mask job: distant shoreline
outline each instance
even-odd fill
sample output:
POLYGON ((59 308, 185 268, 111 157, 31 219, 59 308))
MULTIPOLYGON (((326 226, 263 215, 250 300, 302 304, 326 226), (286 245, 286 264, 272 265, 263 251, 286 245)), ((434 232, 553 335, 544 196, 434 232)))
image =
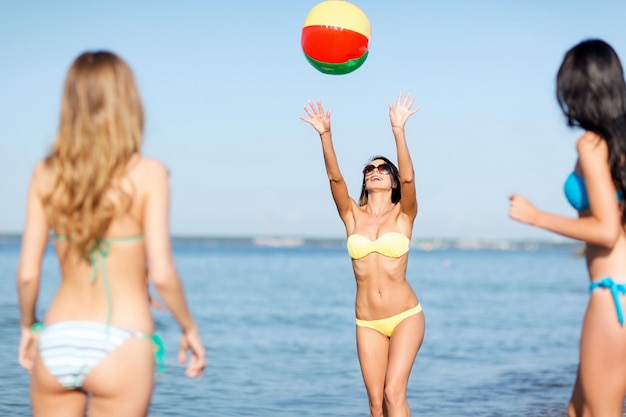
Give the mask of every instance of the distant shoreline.
MULTIPOLYGON (((425 251, 450 249, 469 250, 535 250, 558 249, 570 249, 576 252, 585 246, 581 243, 573 241, 523 240, 507 239, 459 239, 443 238, 439 239, 433 238, 413 238, 411 242, 411 248, 425 251)), ((196 236, 172 235, 172 244, 190 244, 215 246, 219 245, 240 246, 273 247, 281 248, 290 247, 345 247, 346 238, 295 237, 291 236, 196 236)), ((0 243, 19 243, 22 234, 0 234, 0 243)))

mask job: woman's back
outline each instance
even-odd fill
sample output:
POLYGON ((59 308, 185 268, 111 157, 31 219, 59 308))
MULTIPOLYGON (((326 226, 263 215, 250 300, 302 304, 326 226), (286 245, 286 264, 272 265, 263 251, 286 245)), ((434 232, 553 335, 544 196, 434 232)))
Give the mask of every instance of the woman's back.
POLYGON ((27 212, 17 278, 21 316, 21 337, 18 357, 21 364, 32 374, 31 395, 34 415, 48 415, 51 409, 59 415, 84 415, 88 405, 90 416, 120 415, 135 416, 147 414, 153 383, 154 352, 159 365, 163 363, 163 344, 153 330, 147 287, 149 277, 160 297, 181 327, 180 357, 181 363, 189 349, 193 354, 186 371, 189 377, 200 377, 206 364, 205 352, 195 323, 188 309, 179 277, 174 267, 169 234, 169 181, 167 171, 161 163, 140 156, 143 137, 143 109, 132 71, 121 58, 107 51, 84 52, 74 61, 66 77, 58 134, 49 154, 35 169, 28 194, 27 212), (61 284, 42 324, 37 317, 36 309, 44 252, 51 237, 54 241, 61 270, 61 284))
MULTIPOLYGON (((119 207, 117 213, 112 219, 105 235, 99 238, 97 246, 90 250, 88 259, 85 259, 72 243, 70 238, 60 231, 53 230, 56 249, 62 276, 60 288, 48 311, 47 321, 82 320, 105 322, 112 325, 135 329, 150 333, 152 326, 147 290, 147 258, 144 225, 145 215, 144 211, 150 196, 150 190, 154 188, 154 179, 150 174, 150 170, 164 170, 161 163, 136 155, 131 158, 119 183, 122 190, 131 196, 130 203, 126 209, 119 207)), ((54 174, 42 164, 40 180, 41 192, 46 195, 53 191, 50 186, 54 183, 54 174)), ((110 194, 111 203, 120 206, 115 200, 115 193, 110 194)))

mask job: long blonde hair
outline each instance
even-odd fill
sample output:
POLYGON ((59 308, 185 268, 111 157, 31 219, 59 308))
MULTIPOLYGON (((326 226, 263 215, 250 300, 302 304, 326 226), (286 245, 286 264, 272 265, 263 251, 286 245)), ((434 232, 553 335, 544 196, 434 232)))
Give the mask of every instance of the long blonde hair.
POLYGON ((120 57, 108 51, 84 52, 77 57, 68 71, 65 82, 62 101, 59 129, 51 151, 45 160, 55 179, 55 185, 44 201, 50 223, 55 233, 64 235, 79 251, 86 259, 106 233, 115 214, 130 207, 131 194, 121 188, 120 179, 131 157, 141 151, 144 125, 144 115, 141 101, 134 77, 130 68, 120 57))

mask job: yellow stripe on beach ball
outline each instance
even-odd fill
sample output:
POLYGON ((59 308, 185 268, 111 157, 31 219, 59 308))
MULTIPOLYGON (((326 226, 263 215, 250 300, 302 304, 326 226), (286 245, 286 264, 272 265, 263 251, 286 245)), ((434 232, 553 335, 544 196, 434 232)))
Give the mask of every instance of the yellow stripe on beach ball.
POLYGON ((371 28, 369 20, 366 14, 357 6, 345 0, 327 0, 318 4, 311 9, 304 22, 304 27, 309 26, 331 26, 351 30, 359 33, 365 36, 369 39, 371 36, 371 28))

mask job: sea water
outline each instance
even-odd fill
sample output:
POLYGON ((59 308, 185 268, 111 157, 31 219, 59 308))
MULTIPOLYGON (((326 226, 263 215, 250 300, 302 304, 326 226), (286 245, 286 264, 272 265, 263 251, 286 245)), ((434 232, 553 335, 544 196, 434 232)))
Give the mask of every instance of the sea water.
MULTIPOLYGON (((343 245, 304 245, 292 247, 268 247, 245 243, 182 241, 174 245, 175 262, 185 288, 187 299, 207 348, 208 366, 201 380, 187 379, 177 361, 179 328, 169 314, 155 311, 155 322, 166 343, 166 370, 156 383, 149 416, 154 417, 177 416, 314 416, 353 417, 370 415, 356 353, 354 314, 355 283, 349 258, 343 245)), ((570 246, 531 250, 411 250, 407 278, 421 300, 426 320, 425 339, 412 370, 407 396, 413 415, 427 417, 466 416, 564 416, 576 372, 580 328, 588 296, 588 282, 583 261, 570 246)), ((16 363, 19 338, 19 314, 15 284, 15 271, 19 254, 18 240, 0 242, 0 369, 0 416, 29 416, 29 375, 16 363)), ((49 248, 44 259, 38 314, 42 318, 58 285, 59 273, 54 253, 49 248)))

